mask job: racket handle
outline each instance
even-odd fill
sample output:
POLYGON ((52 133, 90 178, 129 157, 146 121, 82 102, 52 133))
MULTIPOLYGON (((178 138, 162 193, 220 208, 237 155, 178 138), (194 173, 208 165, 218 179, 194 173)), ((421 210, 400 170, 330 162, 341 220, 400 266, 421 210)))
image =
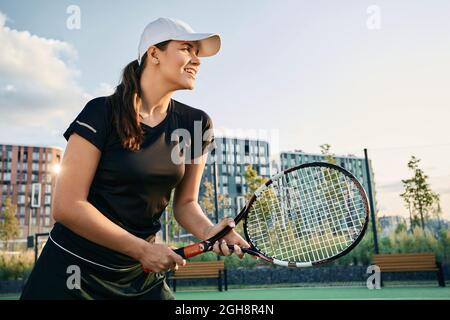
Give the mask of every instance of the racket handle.
POLYGON ((198 243, 190 245, 180 248, 174 250, 175 253, 181 256, 185 259, 198 255, 206 251, 206 247, 204 243, 198 243))

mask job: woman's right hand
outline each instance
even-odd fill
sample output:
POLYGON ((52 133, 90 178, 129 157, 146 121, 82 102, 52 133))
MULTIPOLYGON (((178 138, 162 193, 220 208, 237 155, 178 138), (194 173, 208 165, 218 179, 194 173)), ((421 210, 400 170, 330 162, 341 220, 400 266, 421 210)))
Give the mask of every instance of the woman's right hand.
POLYGON ((141 249, 140 255, 138 258, 145 272, 166 272, 172 270, 177 270, 179 265, 185 266, 186 262, 181 256, 177 254, 171 249, 167 246, 163 244, 150 243, 146 242, 141 249))

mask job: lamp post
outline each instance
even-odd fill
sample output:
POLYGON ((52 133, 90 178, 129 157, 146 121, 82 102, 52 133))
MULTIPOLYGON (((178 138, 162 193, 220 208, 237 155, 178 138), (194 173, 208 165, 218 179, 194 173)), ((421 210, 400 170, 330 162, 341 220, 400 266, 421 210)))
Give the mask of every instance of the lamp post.
MULTIPOLYGON (((214 195, 215 215, 215 223, 217 224, 219 223, 218 196, 217 192, 218 186, 218 180, 217 176, 218 172, 217 167, 217 159, 215 156, 215 148, 214 148, 211 153, 214 158, 213 161, 213 171, 214 191, 214 195)), ((218 254, 217 256, 217 260, 220 260, 220 256, 218 254)))
POLYGON ((365 147, 364 151, 366 168, 367 179, 368 185, 368 195, 370 207, 371 217, 372 223, 372 227, 374 244, 374 248, 375 254, 379 254, 379 249, 378 245, 377 234, 376 222, 374 208, 374 203, 372 189, 371 178, 369 166, 369 162, 368 157, 367 150, 365 147))
MULTIPOLYGON (((213 173, 214 191, 214 195, 215 215, 215 222, 216 224, 219 222, 218 197, 217 191, 218 189, 218 178, 217 176, 218 172, 217 164, 217 160, 218 159, 214 158, 213 167, 213 173)), ((215 148, 212 152, 212 156, 215 157, 215 148)))

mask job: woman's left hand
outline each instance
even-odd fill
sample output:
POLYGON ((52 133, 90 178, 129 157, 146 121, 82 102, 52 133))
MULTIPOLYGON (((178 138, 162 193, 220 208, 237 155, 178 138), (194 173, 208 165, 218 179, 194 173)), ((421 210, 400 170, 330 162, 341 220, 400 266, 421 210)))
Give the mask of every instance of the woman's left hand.
MULTIPOLYGON (((231 230, 230 232, 218 241, 213 245, 213 250, 216 254, 224 256, 230 256, 233 252, 242 259, 245 253, 240 248, 249 248, 250 246, 235 230, 231 230), (234 245, 234 250, 230 250, 227 245, 234 245)), ((231 218, 225 218, 217 224, 210 228, 206 236, 207 239, 214 236, 227 226, 235 229, 235 221, 231 218)))

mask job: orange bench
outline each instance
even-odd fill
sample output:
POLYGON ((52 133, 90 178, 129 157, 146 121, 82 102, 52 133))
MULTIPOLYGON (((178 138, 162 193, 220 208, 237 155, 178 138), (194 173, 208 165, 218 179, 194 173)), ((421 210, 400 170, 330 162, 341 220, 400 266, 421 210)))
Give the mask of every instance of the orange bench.
POLYGON ((414 272, 425 271, 436 272, 439 286, 445 287, 445 281, 443 269, 441 263, 437 262, 435 254, 431 253, 406 253, 402 254, 379 254, 373 256, 373 264, 379 266, 381 273, 386 272, 414 272))
POLYGON ((176 281, 179 279, 195 279, 214 278, 218 279, 218 290, 222 292, 222 280, 225 285, 225 290, 228 290, 227 279, 227 274, 223 260, 218 260, 216 261, 209 261, 187 262, 185 266, 179 266, 178 270, 171 272, 168 277, 169 280, 172 280, 173 291, 176 292, 176 281))

